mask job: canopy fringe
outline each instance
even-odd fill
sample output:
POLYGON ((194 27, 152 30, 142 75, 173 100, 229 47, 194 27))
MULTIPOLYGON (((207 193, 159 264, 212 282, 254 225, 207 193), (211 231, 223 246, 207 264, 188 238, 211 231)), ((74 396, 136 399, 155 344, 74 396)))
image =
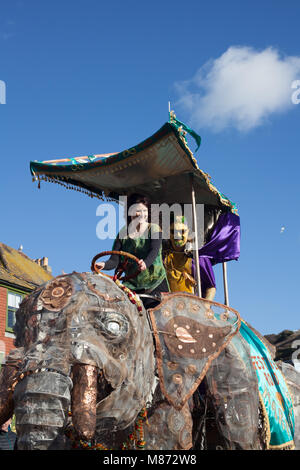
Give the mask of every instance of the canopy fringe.
POLYGON ((95 198, 105 202, 107 201, 116 202, 116 199, 109 197, 105 195, 104 191, 100 194, 88 189, 82 188, 80 186, 76 186, 68 182, 68 178, 55 175, 35 175, 32 179, 33 182, 38 182, 38 186, 39 190, 41 181, 57 184, 69 190, 73 190, 84 194, 91 198, 95 198))

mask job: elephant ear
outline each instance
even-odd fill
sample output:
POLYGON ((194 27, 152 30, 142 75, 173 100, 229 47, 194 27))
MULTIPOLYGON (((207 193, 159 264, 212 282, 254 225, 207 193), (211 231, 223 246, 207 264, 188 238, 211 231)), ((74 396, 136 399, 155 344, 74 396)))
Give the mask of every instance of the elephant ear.
POLYGON ((202 299, 194 295, 181 293, 167 294, 156 308, 149 310, 150 317, 154 333, 159 377, 163 394, 171 405, 180 410, 198 387, 214 359, 218 357, 221 352, 240 328, 240 317, 238 312, 224 305, 202 299))

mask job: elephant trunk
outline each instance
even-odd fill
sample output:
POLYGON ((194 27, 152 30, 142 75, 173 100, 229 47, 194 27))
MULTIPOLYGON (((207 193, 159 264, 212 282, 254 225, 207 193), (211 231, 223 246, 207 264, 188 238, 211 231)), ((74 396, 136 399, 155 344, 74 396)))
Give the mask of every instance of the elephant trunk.
POLYGON ((70 407, 72 382, 70 378, 60 373, 47 370, 42 370, 27 376, 16 385, 13 398, 15 403, 16 429, 18 437, 17 446, 19 450, 33 450, 64 449, 67 445, 67 440, 64 434, 64 429, 67 423, 68 413, 70 407))
POLYGON ((84 440, 90 440, 94 436, 96 428, 96 415, 97 393, 98 368, 91 365, 77 364, 73 366, 73 380, 74 384, 72 392, 72 422, 75 429, 80 438, 84 440))

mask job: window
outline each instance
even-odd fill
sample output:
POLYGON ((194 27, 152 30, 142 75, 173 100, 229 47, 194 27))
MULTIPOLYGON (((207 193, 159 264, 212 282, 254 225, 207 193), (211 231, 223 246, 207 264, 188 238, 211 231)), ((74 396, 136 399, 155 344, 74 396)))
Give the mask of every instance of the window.
POLYGON ((0 340, 0 369, 1 371, 1 367, 4 362, 6 354, 6 347, 4 341, 0 340))
POLYGON ((15 314, 18 309, 23 297, 21 294, 16 293, 9 291, 8 290, 7 301, 7 322, 6 327, 7 331, 13 331, 13 329, 15 322, 15 314))

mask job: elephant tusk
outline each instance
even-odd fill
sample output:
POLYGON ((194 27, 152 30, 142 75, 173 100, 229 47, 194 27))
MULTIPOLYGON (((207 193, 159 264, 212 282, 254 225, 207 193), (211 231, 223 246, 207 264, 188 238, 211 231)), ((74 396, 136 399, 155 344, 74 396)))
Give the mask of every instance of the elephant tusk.
POLYGON ((98 368, 91 365, 77 364, 73 366, 73 384, 74 384, 72 392, 72 419, 74 428, 81 439, 88 440, 92 439, 95 433, 96 427, 96 414, 97 394, 97 390, 98 368))
POLYGON ((18 368, 14 366, 3 365, 0 373, 0 426, 6 422, 6 421, 12 417, 14 408, 13 395, 13 390, 16 379, 18 372, 18 368))

